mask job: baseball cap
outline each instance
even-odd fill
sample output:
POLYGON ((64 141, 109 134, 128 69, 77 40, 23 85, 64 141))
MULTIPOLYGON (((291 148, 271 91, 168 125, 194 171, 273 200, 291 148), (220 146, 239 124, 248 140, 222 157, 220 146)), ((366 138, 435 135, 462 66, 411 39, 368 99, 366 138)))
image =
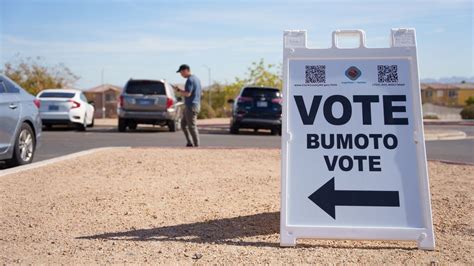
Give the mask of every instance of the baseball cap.
POLYGON ((182 64, 182 66, 181 64, 179 68, 176 72, 178 73, 183 70, 188 69, 189 71, 190 67, 186 64, 182 64))

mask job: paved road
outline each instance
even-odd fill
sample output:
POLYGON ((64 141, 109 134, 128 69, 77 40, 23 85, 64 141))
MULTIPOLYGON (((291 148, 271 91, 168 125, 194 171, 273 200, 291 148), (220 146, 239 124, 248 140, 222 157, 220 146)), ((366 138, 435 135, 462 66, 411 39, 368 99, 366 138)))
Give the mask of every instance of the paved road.
POLYGON ((474 126, 464 126, 447 125, 443 126, 425 126, 425 129, 432 129, 455 130, 462 131, 466 133, 467 137, 466 139, 458 140, 450 140, 428 141, 426 145, 428 159, 433 160, 441 160, 457 162, 465 162, 469 163, 474 164, 474 126))
MULTIPOLYGON (((79 132, 69 129, 55 129, 43 132, 42 144, 36 153, 35 161, 39 161, 56 157, 88 149, 100 147, 119 146, 183 147, 185 143, 182 132, 171 133, 166 130, 159 127, 153 128, 149 127, 143 128, 133 132, 119 133, 114 127, 103 126, 90 129, 86 132, 79 132)), ((280 148, 280 137, 270 135, 269 132, 259 132, 247 131, 237 135, 231 135, 227 133, 226 127, 220 127, 207 127, 201 128, 201 135, 202 147, 247 147, 270 148, 280 148)), ((428 159, 433 160, 445 160, 450 161, 474 163, 474 126, 426 126, 425 129, 441 129, 460 130, 466 132, 469 138, 461 140, 427 141, 427 149, 428 159)))
MULTIPOLYGON (((35 157, 35 161, 43 160, 83 150, 100 147, 121 146, 169 147, 184 147, 186 143, 182 132, 168 132, 167 128, 153 127, 138 128, 138 130, 123 133, 117 132, 115 127, 96 127, 85 132, 78 132, 73 130, 63 129, 55 129, 43 132, 42 144, 35 157)), ((271 136, 269 131, 263 131, 255 133, 252 131, 245 131, 238 135, 231 135, 227 133, 227 126, 218 128, 201 128, 201 147, 237 147, 280 148, 280 136, 271 136)))

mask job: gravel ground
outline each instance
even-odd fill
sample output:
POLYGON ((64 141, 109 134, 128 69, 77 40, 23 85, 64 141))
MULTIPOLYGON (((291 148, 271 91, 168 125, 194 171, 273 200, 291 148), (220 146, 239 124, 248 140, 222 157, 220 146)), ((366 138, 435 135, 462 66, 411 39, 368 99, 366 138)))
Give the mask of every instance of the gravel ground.
POLYGON ((105 151, 29 171, 0 178, 0 263, 151 263, 304 263, 366 263, 370 264, 391 263, 454 263, 473 264, 474 236, 472 213, 473 207, 472 189, 474 185, 474 166, 445 164, 434 162, 429 163, 433 209, 437 247, 435 251, 417 250, 415 242, 371 241, 341 241, 301 240, 296 248, 279 248, 279 150, 249 149, 123 149, 105 151))

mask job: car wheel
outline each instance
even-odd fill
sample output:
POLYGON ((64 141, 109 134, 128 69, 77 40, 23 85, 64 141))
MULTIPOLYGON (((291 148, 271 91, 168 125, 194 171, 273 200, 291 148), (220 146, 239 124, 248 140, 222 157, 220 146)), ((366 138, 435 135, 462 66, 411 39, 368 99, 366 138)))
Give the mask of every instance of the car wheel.
POLYGON ((90 128, 94 127, 95 122, 95 118, 92 118, 92 121, 90 125, 87 126, 90 128))
POLYGON ((176 126, 174 127, 176 127, 176 131, 180 131, 181 129, 181 117, 179 120, 178 118, 175 122, 176 126))
POLYGON ((36 145, 36 139, 33 131, 31 127, 27 123, 23 123, 20 129, 15 141, 12 159, 7 160, 7 166, 16 166, 28 164, 32 162, 34 156, 36 145))
POLYGON ((87 127, 87 120, 85 116, 84 119, 84 120, 82 124, 77 124, 76 126, 77 130, 82 132, 86 131, 87 127))
POLYGON ((239 127, 235 125, 231 125, 230 129, 230 133, 233 134, 239 134, 239 127))
POLYGON ((177 121, 171 120, 167 122, 168 126, 170 132, 175 132, 177 131, 177 127, 176 122, 177 121))
POLYGON ((125 119, 119 118, 118 121, 118 131, 121 132, 125 132, 126 130, 127 124, 125 119))
POLYGON ((278 135, 279 133, 279 132, 278 128, 272 128, 271 130, 271 134, 274 135, 278 135))
POLYGON ((137 123, 133 122, 129 122, 128 124, 128 128, 131 130, 136 130, 137 128, 137 123))

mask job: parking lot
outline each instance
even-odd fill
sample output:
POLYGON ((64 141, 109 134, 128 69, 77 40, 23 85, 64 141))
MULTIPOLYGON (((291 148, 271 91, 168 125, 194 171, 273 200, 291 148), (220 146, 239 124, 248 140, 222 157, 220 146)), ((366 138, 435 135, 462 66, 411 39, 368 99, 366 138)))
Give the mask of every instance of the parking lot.
MULTIPOLYGON (((74 130, 61 128, 43 131, 42 145, 38 150, 35 161, 43 160, 84 150, 101 147, 114 147, 121 146, 144 147, 184 147, 186 143, 182 132, 169 132, 167 128, 146 126, 140 127, 136 131, 118 132, 116 126, 110 125, 105 126, 97 126, 85 132, 78 132, 74 130)), ((202 147, 240 147, 273 148, 279 148, 281 140, 279 136, 272 136, 269 131, 262 130, 258 132, 248 130, 244 130, 238 135, 230 135, 228 129, 228 124, 222 124, 204 125, 199 125, 201 137, 202 147)))

